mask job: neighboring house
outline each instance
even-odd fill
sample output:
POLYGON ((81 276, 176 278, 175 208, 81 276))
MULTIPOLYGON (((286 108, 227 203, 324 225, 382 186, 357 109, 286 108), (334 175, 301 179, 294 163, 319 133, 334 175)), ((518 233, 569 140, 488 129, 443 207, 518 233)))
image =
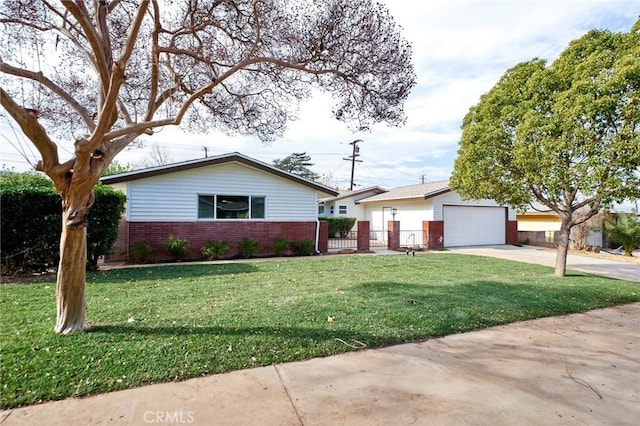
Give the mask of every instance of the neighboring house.
POLYGON ((555 247, 561 223, 560 217, 554 211, 539 211, 533 208, 523 212, 518 212, 516 216, 518 233, 518 241, 527 244, 540 246, 555 247))
POLYGON ((318 244, 319 223, 317 217, 318 199, 337 195, 338 191, 238 153, 230 153, 222 155, 107 176, 101 179, 102 183, 121 190, 127 195, 126 220, 121 226, 117 248, 110 260, 125 259, 131 254, 135 243, 144 243, 151 247, 153 260, 171 259, 169 253, 162 247, 171 234, 189 240, 190 249, 187 258, 200 258, 202 247, 209 241, 226 241, 231 249, 226 255, 235 255, 238 243, 244 238, 256 239, 260 245, 257 255, 272 254, 275 240, 284 237, 292 241, 313 240, 318 244))
MULTIPOLYGON (((541 205, 537 204, 526 211, 517 213, 518 231, 518 240, 526 244, 555 247, 557 244, 558 233, 560 229, 561 223, 560 217, 554 212, 549 210, 541 205)), ((595 246, 599 247, 606 246, 602 232, 603 221, 607 214, 624 213, 633 213, 635 204, 631 203, 613 205, 608 212, 602 212, 591 218, 583 224, 574 226, 571 231, 571 243, 573 247, 581 249, 590 246, 595 246)))
POLYGON ((377 186, 357 190, 341 192, 337 195, 319 200, 318 209, 318 215, 321 217, 353 217, 359 220, 368 220, 365 210, 363 205, 358 204, 359 201, 368 197, 386 192, 386 190, 377 186))
POLYGON ((505 206, 501 206, 491 200, 478 200, 464 201, 450 189, 448 181, 440 181, 395 188, 383 193, 360 200, 359 204, 365 207, 365 215, 370 221, 371 231, 387 230, 389 221, 394 220, 400 222, 400 245, 419 246, 432 249, 455 246, 517 243, 517 232, 515 211, 505 206))

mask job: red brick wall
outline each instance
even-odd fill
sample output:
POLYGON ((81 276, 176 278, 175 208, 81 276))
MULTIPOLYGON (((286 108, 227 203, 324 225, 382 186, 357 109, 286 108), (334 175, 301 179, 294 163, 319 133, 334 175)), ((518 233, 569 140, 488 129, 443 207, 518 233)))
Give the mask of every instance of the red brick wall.
POLYGON ((397 250, 400 246, 400 221, 388 221, 388 233, 389 231, 388 248, 391 250, 397 250))
POLYGON ((329 221, 320 221, 320 225, 318 243, 318 250, 322 253, 328 253, 328 246, 329 234, 328 230, 329 226, 329 221))
POLYGON ((426 244, 427 249, 440 249, 444 247, 444 221, 423 221, 423 244, 426 244))
POLYGON ((357 250, 361 252, 366 252, 370 250, 370 225, 369 221, 363 221, 357 220, 357 250))
POLYGON ((518 238, 517 221, 507 221, 506 244, 517 244, 518 242, 518 238))
POLYGON ((129 247, 130 253, 134 244, 139 241, 148 244, 151 248, 151 261, 172 260, 171 255, 162 247, 171 234, 189 241, 189 252, 184 258, 189 259, 197 259, 202 258, 201 249, 209 240, 216 241, 225 240, 231 249, 223 257, 234 257, 237 253, 237 247, 243 238, 251 238, 259 241, 259 248, 255 256, 266 256, 274 254, 274 240, 285 237, 294 242, 305 240, 316 240, 316 222, 273 222, 251 221, 195 221, 193 222, 129 222, 129 247))

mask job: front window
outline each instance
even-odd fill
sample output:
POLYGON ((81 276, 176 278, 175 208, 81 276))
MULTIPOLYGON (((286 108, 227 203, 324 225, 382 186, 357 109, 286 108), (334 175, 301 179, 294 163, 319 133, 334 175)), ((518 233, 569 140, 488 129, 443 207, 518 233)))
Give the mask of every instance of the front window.
POLYGON ((265 219, 265 197, 257 196, 216 195, 198 195, 198 218, 203 219, 265 219))
POLYGON ((340 205, 339 208, 339 214, 342 215, 346 215, 347 213, 347 206, 345 205, 340 205))
POLYGON ((215 210, 214 208, 215 202, 215 196, 211 195, 212 196, 206 195, 199 195, 198 198, 198 218, 205 219, 211 219, 215 218, 214 214, 215 210))

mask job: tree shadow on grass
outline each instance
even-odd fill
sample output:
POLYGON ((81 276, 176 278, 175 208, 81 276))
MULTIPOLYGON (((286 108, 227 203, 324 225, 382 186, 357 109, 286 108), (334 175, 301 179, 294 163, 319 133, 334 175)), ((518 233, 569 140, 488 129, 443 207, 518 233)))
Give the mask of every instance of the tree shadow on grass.
POLYGON ((498 309, 506 313, 512 312, 521 315, 524 311, 531 318, 576 312, 618 304, 634 302, 640 300, 638 294, 629 286, 629 292, 620 291, 617 283, 624 283, 616 279, 600 277, 594 280, 592 276, 579 274, 568 279, 561 279, 543 284, 529 284, 525 282, 503 282, 488 280, 480 280, 464 283, 423 284, 391 282, 367 282, 350 290, 373 296, 387 302, 395 301, 401 305, 410 304, 445 313, 449 310, 456 309, 481 314, 485 312, 489 314, 498 309))
POLYGON ((438 336, 534 318, 578 312, 640 300, 640 296, 630 286, 628 291, 617 287, 616 280, 610 280, 615 287, 603 285, 599 280, 589 282, 578 277, 570 282, 562 280, 549 284, 505 283, 489 280, 479 280, 466 283, 432 284, 405 283, 389 281, 368 282, 354 286, 348 289, 355 301, 366 301, 355 305, 366 305, 349 313, 349 318, 360 318, 342 326, 337 323, 321 326, 310 322, 307 328, 303 323, 293 327, 287 324, 260 325, 251 320, 236 323, 231 326, 163 325, 152 326, 140 323, 97 324, 88 332, 98 334, 161 336, 180 336, 184 335, 207 336, 221 335, 228 336, 276 336, 286 340, 306 339, 327 340, 336 338, 360 340, 371 346, 377 346, 438 336), (371 328, 371 321, 375 321, 375 327, 371 328))
POLYGON ((291 327, 263 326, 234 327, 212 326, 183 326, 179 325, 171 326, 144 326, 132 324, 115 324, 111 325, 95 325, 86 332, 93 334, 116 335, 128 336, 132 335, 151 336, 217 336, 240 337, 254 337, 267 336, 271 338, 278 337, 288 341, 335 341, 355 349, 361 349, 365 347, 378 347, 391 344, 398 343, 397 339, 389 339, 388 337, 376 335, 351 328, 291 327))
POLYGON ((258 269, 255 263, 246 262, 248 263, 236 262, 238 263, 218 263, 193 265, 185 264, 180 264, 157 266, 121 268, 104 271, 99 271, 88 275, 87 280, 88 283, 121 283, 126 281, 147 280, 151 279, 158 280, 169 280, 184 277, 194 278, 197 277, 242 274, 256 272, 258 269))

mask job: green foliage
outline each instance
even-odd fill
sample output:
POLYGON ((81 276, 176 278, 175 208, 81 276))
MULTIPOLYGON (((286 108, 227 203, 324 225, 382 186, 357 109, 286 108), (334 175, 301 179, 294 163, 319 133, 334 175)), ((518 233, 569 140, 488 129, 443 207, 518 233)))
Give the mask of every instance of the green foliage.
POLYGON ((311 180, 317 180, 320 176, 308 168, 314 164, 311 161, 311 157, 304 152, 302 153, 294 153, 282 159, 277 159, 273 161, 273 165, 278 168, 311 180))
POLYGON ((291 241, 285 237, 284 237, 277 239, 274 243, 274 252, 276 256, 281 256, 289 249, 291 245, 291 241))
POLYGON ((640 301, 637 283, 575 273, 561 281, 552 277, 548 267, 459 254, 430 253, 413 256, 331 256, 257 262, 170 265, 115 269, 87 274, 88 320, 95 324, 92 331, 63 338, 51 332, 52 301, 55 297, 55 284, 52 280, 28 285, 3 283, 0 322, 0 342, 2 383, 1 404, 3 409, 53 400, 90 395, 161 382, 171 382, 241 369, 321 357, 354 350, 334 338, 339 337, 348 342, 354 339, 372 348, 414 341, 511 322, 640 301))
POLYGON ((151 250, 150 246, 146 243, 141 241, 137 241, 133 243, 132 252, 132 260, 135 262, 144 263, 148 262, 150 258, 151 250))
POLYGON ((239 243, 238 248, 238 252, 243 258, 247 259, 253 256, 258 249, 259 245, 258 241, 248 238, 243 238, 241 242, 239 243))
POLYGON ((97 262, 100 257, 109 253, 118 236, 119 229, 119 225, 125 205, 126 197, 123 193, 105 185, 99 184, 94 187, 94 191, 96 196, 95 202, 88 219, 87 238, 87 268, 91 270, 98 270, 97 262))
POLYGON ((217 260, 227 252, 230 248, 226 241, 213 241, 209 240, 205 246, 201 248, 201 253, 209 260, 217 260))
MULTIPOLYGON (((62 223, 61 201, 50 180, 40 174, 32 173, 8 173, 0 176, 0 214, 2 245, 2 261, 4 270, 19 271, 44 270, 57 265, 59 258, 59 246, 62 223)), ((90 213, 87 234, 87 269, 96 269, 98 258, 109 252, 118 234, 118 224, 124 207, 125 197, 122 193, 98 184, 94 189, 96 194, 95 202, 90 213)))
POLYGON ((133 166, 127 163, 128 164, 120 164, 117 160, 113 160, 104 170, 102 175, 105 176, 123 173, 126 172, 133 170, 133 166))
POLYGON ((302 240, 295 243, 296 250, 298 255, 305 256, 312 255, 314 251, 315 245, 315 241, 311 239, 305 239, 307 240, 302 240))
POLYGON ((621 33, 593 30, 571 44, 550 67, 544 60, 535 59, 517 65, 506 72, 492 89, 472 108, 463 120, 461 141, 449 186, 466 199, 489 199, 521 209, 535 202, 557 213, 561 219, 555 275, 565 276, 567 250, 571 228, 576 223, 575 214, 586 207, 586 218, 596 215, 602 206, 640 197, 640 63, 640 31, 621 33))
POLYGON ((551 66, 547 67, 545 61, 537 59, 519 64, 506 72, 495 86, 464 117, 461 142, 450 183, 452 188, 466 198, 491 198, 502 204, 523 207, 534 199, 548 207, 573 212, 583 205, 591 205, 596 211, 600 205, 640 196, 640 178, 637 171, 640 166, 640 67, 640 32, 620 33, 593 30, 571 44, 551 66))
POLYGON ((174 235, 170 235, 167 241, 164 245, 165 249, 170 252, 175 259, 181 259, 188 253, 189 249, 189 243, 187 239, 181 239, 174 235))
POLYGON ((337 234, 342 238, 345 238, 353 227, 356 221, 356 218, 350 217, 321 217, 320 220, 326 221, 329 223, 328 228, 329 236, 331 237, 337 234))
POLYGON ((59 257, 59 243, 61 231, 61 201, 50 180, 42 175, 34 173, 10 173, 0 176, 0 218, 2 249, 2 262, 4 271, 43 271, 57 264, 59 257))
POLYGON ((632 256, 633 250, 640 245, 640 220, 627 214, 620 213, 616 215, 615 219, 609 219, 605 221, 605 231, 611 236, 612 240, 621 245, 625 252, 625 256, 632 256))

